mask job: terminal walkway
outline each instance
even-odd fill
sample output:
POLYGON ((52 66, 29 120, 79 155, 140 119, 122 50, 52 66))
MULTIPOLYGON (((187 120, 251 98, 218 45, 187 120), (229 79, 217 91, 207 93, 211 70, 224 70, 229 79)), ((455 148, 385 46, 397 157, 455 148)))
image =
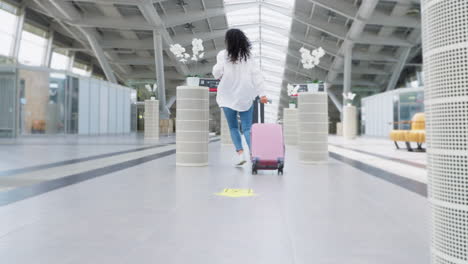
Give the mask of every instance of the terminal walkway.
MULTIPOLYGON (((241 169, 232 167, 232 148, 221 145, 215 137, 210 144, 210 166, 198 168, 175 167, 174 146, 169 138, 162 145, 144 144, 139 140, 121 141, 126 143, 116 147, 84 141, 50 146, 48 155, 55 160, 50 160, 45 156, 39 158, 45 164, 60 160, 66 163, 43 168, 34 163, 28 172, 47 180, 0 191, 3 203, 0 209, 0 255, 3 263, 45 263, 49 264, 84 263, 181 263, 305 264, 313 263, 336 264, 349 263, 364 264, 429 263, 429 237, 428 233, 429 205, 423 194, 375 174, 370 166, 356 166, 344 153, 332 152, 328 165, 304 166, 297 161, 298 153, 295 147, 287 147, 285 174, 281 176, 268 172, 251 175, 248 165, 241 169), (226 188, 251 188, 257 196, 234 198, 214 195, 226 188), (73 148, 77 155, 60 158, 58 152, 73 148), (15 194, 18 200, 6 198, 5 193, 15 194), (76 163, 66 164, 68 159, 76 159, 76 163), (94 155, 92 160, 78 160, 94 155), (101 157, 105 153, 116 154, 101 157)), ((1 182, 7 177, 15 177, 14 170, 27 165, 18 163, 9 165, 2 162, 1 182)), ((2 161, 8 154, 8 145, 2 145, 2 161)), ((46 146, 38 142, 37 149, 46 146)), ((331 139, 331 144, 339 144, 331 139)))

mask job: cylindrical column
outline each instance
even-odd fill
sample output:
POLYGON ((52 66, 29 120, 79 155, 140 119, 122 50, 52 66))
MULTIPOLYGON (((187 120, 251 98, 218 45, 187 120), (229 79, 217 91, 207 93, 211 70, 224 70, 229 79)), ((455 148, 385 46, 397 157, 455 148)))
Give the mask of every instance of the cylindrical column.
POLYGON ((285 144, 290 145, 297 145, 298 141, 298 109, 296 108, 284 108, 283 111, 283 126, 284 132, 285 144))
POLYGON ((348 106, 348 105, 343 107, 343 128, 342 126, 343 132, 343 137, 346 139, 353 139, 356 137, 357 133, 357 110, 355 106, 348 106))
POLYGON ((339 136, 343 136, 343 127, 341 122, 337 122, 336 125, 336 135, 339 136))
POLYGON ((144 127, 144 136, 145 140, 159 140, 159 101, 157 100, 146 100, 145 103, 144 122, 145 120, 144 127))
POLYGON ((233 145, 228 124, 223 111, 221 108, 221 145, 233 145))
POLYGON ((176 146, 176 164, 179 166, 204 166, 208 165, 208 152, 209 130, 209 95, 207 87, 201 87, 181 86, 177 88, 177 93, 176 146))
POLYGON ((299 107, 298 122, 299 120, 299 158, 302 163, 313 164, 327 162, 328 158, 328 103, 327 94, 322 92, 309 92, 305 93, 299 93, 298 103, 299 107))
POLYGON ((425 75, 425 102, 428 160, 428 197, 432 207, 431 216, 431 253, 432 259, 431 263, 436 264, 468 263, 468 158, 468 37, 467 26, 468 0, 422 0, 423 58, 425 75))

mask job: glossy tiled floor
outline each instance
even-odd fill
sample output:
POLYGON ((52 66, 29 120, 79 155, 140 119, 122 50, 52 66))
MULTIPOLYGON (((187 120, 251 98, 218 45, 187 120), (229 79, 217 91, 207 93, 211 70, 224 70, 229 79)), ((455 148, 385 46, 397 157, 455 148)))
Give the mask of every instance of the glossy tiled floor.
POLYGON ((389 172, 395 173, 403 177, 427 184, 427 177, 426 160, 427 156, 425 152, 408 152, 400 142, 401 149, 397 150, 394 145, 394 143, 387 138, 367 137, 360 137, 353 140, 345 140, 343 137, 329 136, 329 151, 346 157, 355 160, 357 160, 389 172))
POLYGON ((175 155, 170 155, 129 168, 42 194, 31 198, 0 207, 0 263, 61 263, 109 263, 220 264, 240 263, 247 264, 333 264, 351 263, 362 264, 429 263, 428 203, 424 197, 332 159, 327 165, 307 166, 297 163, 297 149, 288 146, 286 167, 284 177, 270 172, 252 176, 247 166, 243 169, 232 168, 232 148, 222 147, 217 143, 210 143, 210 166, 201 168, 175 168, 175 155), (243 198, 230 198, 213 195, 225 188, 252 188, 258 196, 243 198))
POLYGON ((162 136, 160 142, 145 142, 141 134, 131 134, 133 135, 115 136, 75 136, 71 135, 67 136, 29 136, 16 139, 0 139, 0 171, 8 170, 67 160, 81 158, 113 152, 123 151, 141 147, 150 146, 159 143, 166 143, 174 141, 174 136, 162 136))

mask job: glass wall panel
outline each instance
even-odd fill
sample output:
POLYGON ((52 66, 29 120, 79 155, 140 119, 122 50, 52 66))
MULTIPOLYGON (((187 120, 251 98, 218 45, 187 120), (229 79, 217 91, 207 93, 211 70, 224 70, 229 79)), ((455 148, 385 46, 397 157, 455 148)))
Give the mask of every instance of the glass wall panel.
POLYGON ((68 77, 67 102, 68 107, 66 121, 67 119, 67 134, 78 134, 79 116, 79 79, 74 77, 68 77))
POLYGON ((99 114, 100 112, 99 106, 100 100, 99 96, 100 96, 99 90, 100 88, 100 80, 91 79, 90 86, 90 97, 89 101, 90 109, 90 134, 99 134, 100 118, 99 114))
POLYGON ((399 118, 400 124, 399 128, 405 130, 409 130, 411 127, 411 125, 406 123, 400 123, 403 121, 410 121, 415 114, 420 112, 424 112, 424 92, 409 92, 407 93, 401 93, 399 97, 399 118))
POLYGON ((79 75, 89 77, 91 76, 91 71, 90 66, 83 63, 80 63, 75 61, 73 66, 72 68, 72 72, 79 75))
POLYGON ((0 27, 0 55, 6 56, 8 57, 12 55, 13 48, 13 44, 15 39, 16 26, 18 22, 18 16, 14 14, 16 13, 16 8, 12 7, 8 10, 5 10, 3 4, 0 8, 0 22, 1 20, 0 27))
POLYGON ((104 81, 101 81, 100 90, 100 134, 105 134, 109 133, 109 120, 108 122, 109 116, 109 110, 108 112, 109 106, 109 83, 104 81))
POLYGON ((109 92, 109 133, 117 133, 117 90, 114 85, 110 85, 109 92))
POLYGON ((49 66, 53 69, 60 70, 67 70, 70 63, 70 58, 65 54, 61 52, 56 52, 55 50, 52 54, 51 65, 49 66))
POLYGON ((16 73, 0 73, 0 137, 14 137, 16 134, 16 121, 16 104, 15 106, 16 98, 16 73))
POLYGON ((51 124, 47 124, 47 112, 49 100, 49 72, 23 70, 19 70, 20 91, 22 104, 20 116, 22 117, 21 132, 23 134, 45 134, 47 127, 51 124))
POLYGON ((25 24, 25 28, 22 33, 19 53, 18 58, 19 62, 23 64, 35 66, 41 66, 43 62, 46 51, 47 43, 47 32, 43 30, 28 24, 25 24))
POLYGON ((90 133, 89 126, 89 121, 90 109, 89 105, 90 101, 90 89, 89 85, 90 81, 89 79, 80 79, 79 82, 79 120, 78 119, 79 125, 79 134, 86 135, 90 133))
POLYGON ((66 75, 61 73, 50 73, 49 88, 49 99, 47 107, 46 125, 46 134, 60 134, 65 133, 65 127, 67 111, 66 103, 68 83, 66 75))
POLYGON ((131 102, 130 100, 131 94, 129 89, 124 88, 124 114, 123 119, 124 121, 124 125, 123 129, 124 133, 129 133, 131 129, 130 127, 131 123, 130 114, 131 116, 131 102))
POLYGON ((115 132, 119 133, 123 133, 123 125, 124 119, 123 121, 124 111, 124 89, 118 86, 115 87, 115 88, 117 92, 117 131, 115 132))

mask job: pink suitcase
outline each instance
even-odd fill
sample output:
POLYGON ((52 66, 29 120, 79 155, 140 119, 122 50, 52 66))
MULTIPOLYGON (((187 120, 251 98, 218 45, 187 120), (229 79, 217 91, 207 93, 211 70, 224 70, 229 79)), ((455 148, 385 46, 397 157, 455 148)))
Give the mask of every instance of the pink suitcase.
POLYGON ((253 174, 257 174, 258 170, 278 170, 278 174, 283 174, 285 150, 282 126, 277 124, 264 124, 258 123, 253 125, 251 131, 251 150, 252 172, 253 174))

